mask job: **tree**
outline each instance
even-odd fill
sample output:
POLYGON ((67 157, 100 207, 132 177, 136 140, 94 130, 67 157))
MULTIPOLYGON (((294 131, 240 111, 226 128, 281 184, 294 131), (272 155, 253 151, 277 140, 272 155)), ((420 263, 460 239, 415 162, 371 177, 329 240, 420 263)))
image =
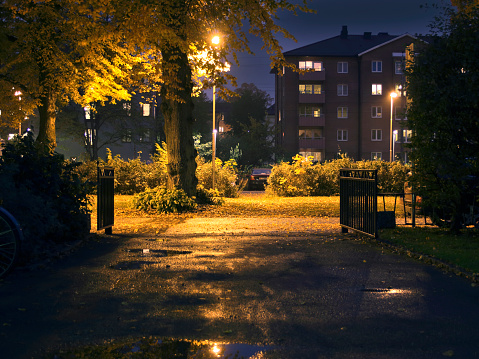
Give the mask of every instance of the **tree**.
POLYGON ((134 39, 136 44, 145 44, 145 48, 155 47, 161 55, 159 69, 161 73, 161 84, 162 110, 165 120, 165 129, 168 157, 169 187, 183 188, 188 195, 194 194, 196 190, 195 166, 195 152, 192 134, 193 121, 191 97, 196 70, 201 67, 207 75, 202 82, 204 87, 215 85, 221 87, 230 79, 235 86, 235 80, 225 72, 218 73, 217 68, 223 67, 229 52, 237 62, 237 53, 245 51, 251 52, 245 30, 245 24, 251 34, 261 37, 264 43, 263 47, 270 55, 272 67, 293 66, 285 61, 276 34, 278 33, 288 38, 293 38, 288 32, 275 23, 278 10, 290 10, 295 12, 299 9, 307 11, 304 0, 303 6, 292 4, 287 1, 255 1, 243 0, 231 2, 215 1, 192 1, 173 0, 169 1, 142 1, 135 5, 136 15, 130 13, 131 26, 137 29, 140 23, 148 29, 146 39, 144 31, 134 39), (209 40, 214 32, 222 34, 225 40, 223 47, 213 48, 209 40), (203 51, 208 55, 203 59, 197 55, 203 51))
POLYGON ((248 84, 244 83, 234 91, 236 95, 230 98, 231 105, 231 113, 227 123, 232 126, 232 131, 234 135, 239 136, 243 135, 249 131, 249 126, 252 121, 258 124, 266 124, 266 120, 267 110, 272 101, 271 97, 266 92, 259 89, 253 84, 248 84))
POLYGON ((165 131, 168 154, 169 187, 181 188, 190 196, 196 192, 195 163, 195 152, 192 134, 193 120, 192 92, 198 69, 203 69, 207 75, 201 81, 204 87, 211 87, 213 83, 220 88, 230 81, 235 85, 234 78, 226 73, 217 73, 216 69, 224 65, 228 53, 237 61, 237 52, 251 52, 245 30, 263 39, 264 47, 270 55, 272 67, 293 66, 284 60, 276 35, 293 38, 287 31, 275 23, 278 10, 307 11, 304 0, 302 6, 283 1, 245 0, 230 2, 219 1, 149 0, 122 1, 66 0, 36 1, 4 0, 1 7, 2 25, 0 36, 3 45, 0 54, 0 79, 20 88, 39 110, 40 122, 38 141, 51 151, 55 148, 55 114, 60 102, 74 101, 83 106, 93 102, 129 98, 127 86, 138 86, 137 90, 159 90, 162 100, 161 108, 165 119, 165 131), (209 39, 214 32, 220 32, 226 40, 223 46, 216 49, 210 45, 209 39), (202 52, 207 54, 206 60, 196 56, 202 52))
POLYGON ((474 200, 472 189, 469 182, 475 176, 476 185, 479 172, 478 158, 479 148, 479 104, 477 100, 477 94, 479 90, 479 59, 476 55, 479 51, 479 12, 477 7, 467 13, 459 12, 452 12, 445 18, 442 27, 437 28, 443 33, 428 45, 421 48, 419 53, 414 54, 408 70, 407 81, 407 93, 411 100, 408 106, 408 127, 413 130, 411 159, 414 165, 413 181, 424 199, 424 205, 441 212, 441 218, 448 217, 451 229, 456 230, 460 227, 460 216, 474 200))
MULTIPOLYGON (((131 49, 127 47, 122 33, 118 31, 118 27, 114 17, 110 16, 109 2, 63 0, 39 1, 3 0, 0 9, 1 22, 0 33, 0 81, 8 88, 14 88, 22 92, 22 108, 38 108, 40 121, 37 142, 50 152, 56 148, 55 119, 59 106, 72 100, 83 106, 91 102, 130 98, 123 85, 134 60, 131 49)), ((7 106, 4 101, 1 106, 7 106)))

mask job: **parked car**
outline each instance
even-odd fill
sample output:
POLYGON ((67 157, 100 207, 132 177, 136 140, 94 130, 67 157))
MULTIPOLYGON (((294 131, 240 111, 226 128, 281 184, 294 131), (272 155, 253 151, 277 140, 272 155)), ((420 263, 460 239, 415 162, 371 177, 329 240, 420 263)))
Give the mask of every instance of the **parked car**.
POLYGON ((249 190, 253 190, 255 189, 260 190, 264 190, 265 189, 265 185, 267 182, 267 180, 271 173, 271 168, 254 168, 250 176, 248 186, 249 190))

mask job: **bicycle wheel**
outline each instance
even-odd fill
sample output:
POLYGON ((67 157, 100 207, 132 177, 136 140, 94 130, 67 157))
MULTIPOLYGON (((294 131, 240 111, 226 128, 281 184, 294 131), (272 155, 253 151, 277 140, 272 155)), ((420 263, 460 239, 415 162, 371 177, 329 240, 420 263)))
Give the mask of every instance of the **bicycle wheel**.
POLYGON ((11 270, 17 260, 19 255, 22 236, 21 230, 16 220, 8 211, 1 207, 0 208, 0 277, 4 276, 11 270))

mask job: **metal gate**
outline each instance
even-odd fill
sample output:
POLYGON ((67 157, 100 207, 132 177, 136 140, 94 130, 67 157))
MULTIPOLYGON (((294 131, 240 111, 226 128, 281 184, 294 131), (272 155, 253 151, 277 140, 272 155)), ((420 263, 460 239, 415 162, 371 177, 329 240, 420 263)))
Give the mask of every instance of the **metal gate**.
POLYGON ((376 238, 378 237, 377 218, 377 170, 370 170, 364 169, 360 170, 350 169, 340 169, 340 223, 343 233, 347 233, 349 229, 376 238))
POLYGON ((98 165, 97 170, 98 175, 97 198, 97 230, 105 229, 105 234, 112 234, 112 228, 114 224, 114 167, 106 167, 100 168, 98 165))

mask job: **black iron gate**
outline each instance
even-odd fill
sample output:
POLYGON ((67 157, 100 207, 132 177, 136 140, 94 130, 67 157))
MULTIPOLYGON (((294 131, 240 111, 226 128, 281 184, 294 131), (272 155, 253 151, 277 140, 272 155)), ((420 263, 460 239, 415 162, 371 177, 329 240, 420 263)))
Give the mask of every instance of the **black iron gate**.
POLYGON ((105 167, 101 168, 98 165, 97 170, 98 176, 97 199, 97 230, 105 229, 105 234, 112 234, 112 228, 114 224, 114 168, 110 167, 105 167))
POLYGON ((376 238, 378 237, 377 218, 377 170, 368 170, 340 169, 340 224, 342 228, 342 232, 345 233, 350 229, 363 234, 376 238))

